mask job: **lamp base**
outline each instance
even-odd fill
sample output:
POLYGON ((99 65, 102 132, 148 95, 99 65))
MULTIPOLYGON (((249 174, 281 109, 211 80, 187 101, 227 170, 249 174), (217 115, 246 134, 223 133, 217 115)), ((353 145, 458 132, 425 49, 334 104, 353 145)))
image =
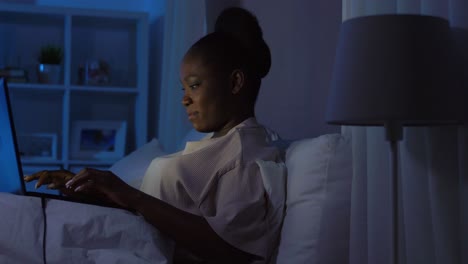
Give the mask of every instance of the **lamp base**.
POLYGON ((398 201, 399 195, 398 187, 399 181, 399 176, 398 169, 399 171, 398 158, 398 147, 399 141, 401 141, 403 137, 403 129, 401 124, 397 122, 389 122, 385 124, 386 134, 386 138, 390 145, 390 173, 392 184, 392 207, 393 211, 392 218, 392 233, 393 259, 392 263, 396 264, 399 263, 399 227, 398 223, 399 219, 399 205, 398 201))

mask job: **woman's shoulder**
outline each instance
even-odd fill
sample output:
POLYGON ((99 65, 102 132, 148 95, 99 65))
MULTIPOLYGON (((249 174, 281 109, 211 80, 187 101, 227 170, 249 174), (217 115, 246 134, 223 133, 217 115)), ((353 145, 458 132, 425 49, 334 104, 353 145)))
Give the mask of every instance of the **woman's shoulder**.
POLYGON ((191 142, 187 145, 182 158, 185 159, 196 159, 203 158, 203 160, 208 159, 215 163, 233 163, 231 162, 240 163, 238 162, 254 159, 257 157, 271 156, 275 156, 277 151, 277 147, 273 147, 270 143, 278 138, 277 134, 266 128, 257 122, 254 118, 249 118, 235 127, 227 134, 223 137, 195 142, 191 142), (271 155, 265 155, 265 152, 274 153, 271 155))
POLYGON ((239 157, 242 163, 247 163, 254 162, 257 160, 265 160, 277 161, 281 159, 280 150, 270 142, 276 140, 276 135, 272 136, 266 128, 259 124, 257 126, 245 127, 237 129, 236 133, 234 134, 236 138, 233 140, 233 144, 239 148, 239 157))

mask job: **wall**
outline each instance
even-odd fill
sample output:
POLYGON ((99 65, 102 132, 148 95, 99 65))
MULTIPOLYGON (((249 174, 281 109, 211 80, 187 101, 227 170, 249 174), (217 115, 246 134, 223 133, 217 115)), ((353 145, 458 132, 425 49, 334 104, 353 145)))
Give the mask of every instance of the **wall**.
POLYGON ((341 18, 341 0, 296 0, 292 1, 270 0, 243 0, 240 5, 250 10, 257 16, 264 32, 264 38, 270 47, 272 55, 272 65, 269 75, 264 79, 257 104, 256 112, 258 120, 278 132, 284 139, 295 139, 316 136, 327 133, 339 132, 339 127, 326 125, 324 121, 326 102, 331 76, 336 45, 341 18))
POLYGON ((222 10, 228 7, 241 6, 241 0, 205 0, 206 10, 206 20, 207 32, 212 32, 214 29, 215 22, 217 17, 222 10))

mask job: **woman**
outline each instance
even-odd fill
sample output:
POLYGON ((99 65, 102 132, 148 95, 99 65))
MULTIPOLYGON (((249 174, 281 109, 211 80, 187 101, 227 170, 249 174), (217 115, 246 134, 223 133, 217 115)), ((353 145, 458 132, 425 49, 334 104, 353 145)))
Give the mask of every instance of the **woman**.
POLYGON ((37 186, 47 184, 51 187, 61 189, 66 195, 108 200, 113 203, 137 212, 156 228, 170 236, 182 250, 177 250, 179 258, 195 259, 219 263, 248 263, 258 260, 262 263, 270 258, 278 236, 278 229, 270 229, 269 199, 266 194, 256 160, 279 161, 278 150, 267 145, 265 129, 255 122, 254 109, 262 78, 268 73, 270 65, 270 55, 268 47, 262 37, 262 31, 255 17, 245 9, 231 8, 224 11, 217 19, 215 32, 207 35, 194 44, 184 56, 180 70, 180 78, 184 92, 182 103, 187 111, 188 118, 197 131, 214 133, 210 139, 188 144, 183 152, 153 161, 146 173, 140 190, 132 188, 111 172, 92 169, 85 169, 75 175, 66 171, 44 171, 25 177, 25 181, 38 180, 37 186))

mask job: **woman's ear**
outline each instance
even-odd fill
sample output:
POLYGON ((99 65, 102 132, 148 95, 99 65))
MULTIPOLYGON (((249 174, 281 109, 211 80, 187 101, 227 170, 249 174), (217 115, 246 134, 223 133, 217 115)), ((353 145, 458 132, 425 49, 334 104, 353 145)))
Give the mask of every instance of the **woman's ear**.
POLYGON ((243 71, 239 69, 235 69, 231 74, 231 80, 232 88, 231 90, 232 94, 238 94, 245 85, 245 76, 243 71))

